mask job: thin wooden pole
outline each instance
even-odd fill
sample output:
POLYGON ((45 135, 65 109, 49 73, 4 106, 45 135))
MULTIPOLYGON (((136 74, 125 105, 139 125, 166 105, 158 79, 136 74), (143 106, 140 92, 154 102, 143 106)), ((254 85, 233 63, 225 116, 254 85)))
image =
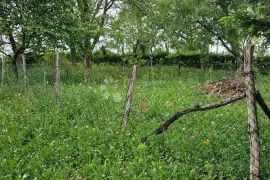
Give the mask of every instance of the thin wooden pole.
POLYGON ((47 84, 47 80, 46 75, 47 77, 46 70, 46 66, 44 61, 42 65, 43 67, 43 85, 45 86, 47 84))
POLYGON ((254 46, 250 44, 249 43, 246 47, 245 54, 244 65, 244 69, 246 76, 245 84, 246 86, 247 109, 248 111, 248 127, 250 146, 250 180, 256 180, 260 179, 260 147, 259 130, 257 118, 256 97, 254 78, 253 63, 253 54, 254 46))
POLYGON ((61 88, 60 75, 60 56, 59 52, 57 52, 56 63, 56 101, 59 107, 60 105, 60 97, 61 91, 60 86, 61 88))
POLYGON ((2 56, 2 60, 1 61, 2 67, 1 80, 1 84, 4 85, 5 77, 5 60, 4 56, 2 56))
POLYGON ((129 86, 126 97, 126 102, 125 111, 122 122, 122 130, 124 130, 126 126, 127 122, 129 118, 129 113, 130 115, 132 101, 133 95, 133 91, 135 87, 136 76, 137 68, 139 66, 134 65, 136 66, 133 66, 132 74, 129 84, 129 86))
POLYGON ((28 85, 27 70, 25 56, 23 53, 21 56, 23 64, 23 68, 24 78, 24 89, 26 95, 28 92, 28 85))

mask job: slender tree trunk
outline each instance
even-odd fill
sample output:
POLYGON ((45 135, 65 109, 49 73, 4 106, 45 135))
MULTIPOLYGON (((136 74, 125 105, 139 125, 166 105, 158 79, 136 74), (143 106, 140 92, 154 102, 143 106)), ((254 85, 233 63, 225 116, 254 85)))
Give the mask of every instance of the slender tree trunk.
POLYGON ((17 60, 16 59, 12 59, 12 67, 14 75, 15 81, 18 82, 19 76, 17 64, 17 60))
POLYGON ((72 45, 70 46, 71 58, 72 64, 74 64, 75 65, 77 61, 77 58, 76 49, 74 45, 72 45))
POLYGON ((167 42, 166 41, 165 46, 166 52, 169 53, 169 43, 167 42))
POLYGON ((136 40, 136 43, 134 47, 133 52, 135 55, 137 53, 138 47, 140 43, 139 44, 139 40, 136 40))
POLYGON ((47 76, 46 71, 46 66, 44 61, 42 67, 43 65, 43 84, 44 86, 48 83, 47 82, 46 74, 47 76))
POLYGON ((2 68, 1 79, 1 84, 4 85, 5 77, 5 59, 3 55, 1 63, 2 64, 2 68))
POLYGON ((85 73, 84 74, 85 78, 85 82, 88 82, 89 70, 91 67, 91 61, 90 56, 86 56, 84 59, 84 69, 85 73))
POLYGON ((153 75, 153 55, 152 46, 150 49, 150 64, 151 72, 153 75))
POLYGON ((121 48, 122 54, 123 56, 125 53, 125 47, 124 46, 126 45, 122 44, 121 48))
POLYGON ((12 66, 13 71, 15 80, 17 83, 19 75, 18 74, 17 61, 17 57, 18 59, 20 55, 18 54, 18 50, 15 39, 12 33, 13 32, 9 32, 9 39, 12 49, 13 53, 12 66))
POLYGON ((216 54, 219 54, 219 40, 217 40, 216 43, 216 54))

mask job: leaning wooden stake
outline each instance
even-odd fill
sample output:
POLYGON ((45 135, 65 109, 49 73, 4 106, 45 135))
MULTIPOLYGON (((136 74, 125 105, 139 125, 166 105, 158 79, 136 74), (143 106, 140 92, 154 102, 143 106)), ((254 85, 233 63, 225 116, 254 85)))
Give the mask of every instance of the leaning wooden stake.
POLYGON ((126 104, 125 111, 122 122, 122 130, 124 130, 126 126, 127 122, 128 121, 131 108, 133 92, 135 86, 136 76, 137 67, 136 65, 134 66, 133 67, 132 75, 129 83, 129 86, 126 97, 126 104))
POLYGON ((56 101, 58 105, 59 107, 60 105, 60 95, 61 91, 60 86, 60 56, 59 52, 57 52, 56 63, 56 101))
POLYGON ((2 57, 2 61, 1 65, 2 63, 2 67, 1 80, 1 84, 4 85, 5 75, 5 59, 3 55, 2 57))
POLYGON ((246 47, 245 53, 244 64, 244 70, 246 75, 245 79, 247 104, 248 114, 248 127, 250 146, 250 180, 256 180, 260 179, 260 146, 259 131, 257 119, 256 97, 254 78, 253 64, 252 59, 254 47, 250 44, 249 43, 246 47))
POLYGON ((163 123, 160 127, 155 130, 150 132, 143 138, 142 137, 142 142, 145 142, 149 137, 153 135, 157 135, 161 134, 167 130, 171 124, 175 122, 180 117, 193 112, 201 111, 205 111, 221 107, 233 103, 246 97, 245 93, 240 95, 232 96, 232 97, 225 99, 219 102, 214 103, 203 106, 197 105, 194 106, 178 112, 175 114, 170 118, 163 123))
POLYGON ((24 80, 24 91, 26 95, 28 92, 28 84, 27 71, 26 64, 25 55, 23 54, 21 55, 23 66, 24 80))

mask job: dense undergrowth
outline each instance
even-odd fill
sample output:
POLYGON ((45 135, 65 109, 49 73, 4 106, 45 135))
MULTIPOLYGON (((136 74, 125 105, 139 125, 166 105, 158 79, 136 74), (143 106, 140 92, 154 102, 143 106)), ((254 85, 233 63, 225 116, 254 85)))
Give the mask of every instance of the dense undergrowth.
MULTIPOLYGON (((94 66, 90 71, 88 83, 84 83, 83 69, 81 65, 74 67, 62 68, 62 82, 61 107, 57 106, 55 100, 54 69, 47 69, 47 82, 43 84, 43 72, 38 68, 33 66, 28 70, 29 86, 29 91, 27 95, 23 93, 22 81, 15 84, 9 76, 6 84, 0 88, 0 117, 1 121, 0 128, 0 179, 249 179, 249 145, 247 127, 246 102, 243 100, 228 106, 204 112, 197 112, 184 116, 175 123, 162 135, 152 137, 145 143, 141 143, 141 138, 179 110, 187 108, 196 104, 205 105, 209 103, 218 101, 221 99, 204 94, 200 87, 207 80, 216 80, 228 75, 230 72, 218 71, 204 71, 197 69, 183 69, 179 72, 173 66, 157 66, 152 70, 147 67, 139 68, 131 114, 127 127, 124 133, 120 130, 130 72, 129 68, 123 69, 117 66, 94 66)), ((262 179, 270 179, 270 139, 269 132, 270 122, 264 114, 259 109, 259 119, 261 130, 261 163, 262 179)), ((268 77, 260 75, 257 79, 257 84, 268 103, 270 102, 268 77)))

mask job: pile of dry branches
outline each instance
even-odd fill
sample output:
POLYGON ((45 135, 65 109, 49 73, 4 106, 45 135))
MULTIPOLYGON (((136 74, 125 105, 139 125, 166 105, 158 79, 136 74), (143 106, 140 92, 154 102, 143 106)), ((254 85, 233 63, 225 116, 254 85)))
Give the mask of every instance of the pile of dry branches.
POLYGON ((228 97, 243 94, 245 91, 245 78, 243 77, 239 77, 234 75, 218 81, 212 82, 205 82, 202 86, 202 90, 203 88, 204 92, 213 96, 222 97, 228 97))

